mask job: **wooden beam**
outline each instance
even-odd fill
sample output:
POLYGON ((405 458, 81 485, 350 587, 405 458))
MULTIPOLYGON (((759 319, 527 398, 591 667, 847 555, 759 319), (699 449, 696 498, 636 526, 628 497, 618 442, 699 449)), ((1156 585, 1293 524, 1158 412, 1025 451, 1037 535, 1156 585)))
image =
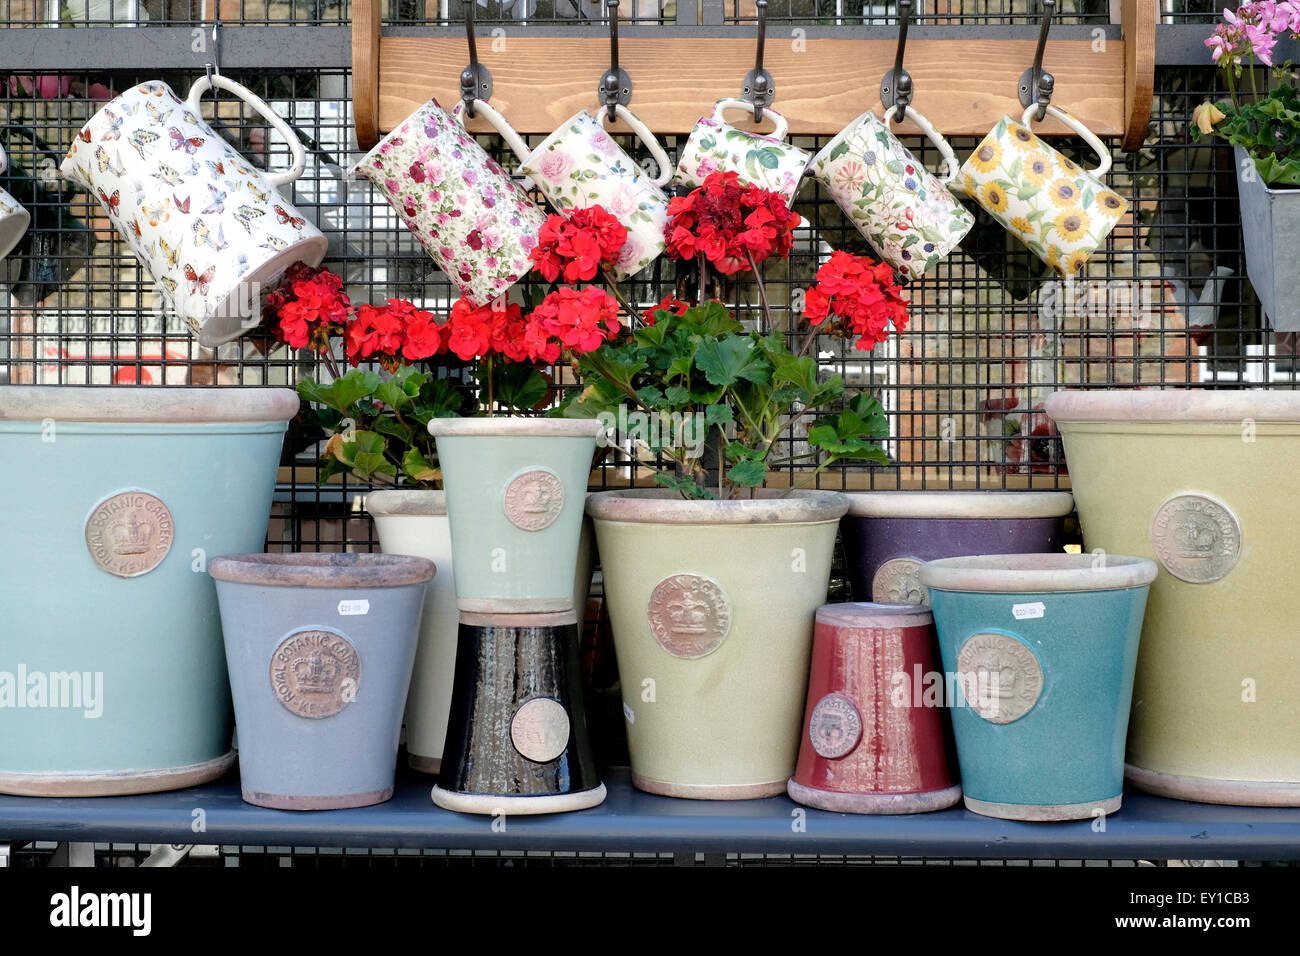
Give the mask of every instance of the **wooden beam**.
POLYGON ((379 115, 381 71, 381 50, 382 4, 377 0, 354 0, 354 14, 352 26, 352 74, 355 126, 360 147, 367 150, 374 146, 380 138, 379 115))
POLYGON ((1131 152, 1141 148, 1147 136, 1151 113, 1156 59, 1157 0, 1122 0, 1122 22, 1125 50, 1125 76, 1124 109, 1126 120, 1122 144, 1123 150, 1131 152))

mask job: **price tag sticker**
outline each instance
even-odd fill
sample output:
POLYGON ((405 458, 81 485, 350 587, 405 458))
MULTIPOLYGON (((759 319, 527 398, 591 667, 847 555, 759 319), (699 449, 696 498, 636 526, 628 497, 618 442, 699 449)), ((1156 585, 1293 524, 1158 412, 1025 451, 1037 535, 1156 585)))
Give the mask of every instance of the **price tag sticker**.
POLYGON ((1012 611, 1013 617, 1017 620, 1023 620, 1041 618, 1045 617, 1045 605, 1041 602, 1018 604, 1013 606, 1012 611))
POLYGON ((364 615, 368 614, 370 606, 368 599, 353 599, 349 600, 341 600, 338 605, 338 613, 342 616, 349 616, 364 615))

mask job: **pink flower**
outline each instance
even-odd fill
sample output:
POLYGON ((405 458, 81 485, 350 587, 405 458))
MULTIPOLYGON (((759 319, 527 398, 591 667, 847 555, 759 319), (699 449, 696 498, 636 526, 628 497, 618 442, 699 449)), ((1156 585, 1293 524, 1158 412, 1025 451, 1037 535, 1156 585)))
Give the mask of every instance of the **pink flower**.
POLYGON ((620 182, 608 197, 604 205, 607 211, 617 217, 628 216, 636 210, 637 204, 633 194, 620 182))
POLYGON ((539 175, 550 182, 558 181, 568 174, 574 164, 572 157, 568 154, 557 150, 549 153, 539 162, 539 175))
POLYGON ((600 155, 609 156, 615 155, 618 151, 618 145, 604 128, 600 127, 593 133, 592 140, 592 146, 600 155))

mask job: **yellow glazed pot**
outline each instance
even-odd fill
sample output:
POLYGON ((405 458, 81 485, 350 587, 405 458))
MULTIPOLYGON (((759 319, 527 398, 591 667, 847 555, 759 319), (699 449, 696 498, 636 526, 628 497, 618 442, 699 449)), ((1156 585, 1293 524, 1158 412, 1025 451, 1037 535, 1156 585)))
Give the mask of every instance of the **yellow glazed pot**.
POLYGON ((1126 778, 1141 789, 1179 799, 1242 805, 1300 806, 1300 637, 1295 618, 1294 595, 1300 551, 1294 490, 1300 475, 1300 391, 1135 391, 1057 391, 1044 406, 1062 434, 1086 548, 1153 558, 1161 569, 1151 588, 1139 653, 1126 758, 1126 778))
POLYGON ((833 492, 795 492, 788 498, 765 497, 732 501, 686 501, 667 490, 607 491, 589 496, 586 509, 594 521, 620 677, 633 781, 639 789, 664 795, 702 799, 745 799, 783 794, 798 756, 816 608, 825 603, 838 520, 848 509, 848 498, 833 492))

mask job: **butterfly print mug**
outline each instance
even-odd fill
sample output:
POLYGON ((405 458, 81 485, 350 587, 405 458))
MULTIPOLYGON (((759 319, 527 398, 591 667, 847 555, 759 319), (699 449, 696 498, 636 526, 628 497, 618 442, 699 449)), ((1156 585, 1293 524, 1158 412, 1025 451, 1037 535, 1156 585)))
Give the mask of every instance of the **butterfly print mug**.
MULTIPOLYGON (((7 192, 0 188, 0 260, 4 259, 23 237, 30 223, 31 218, 30 213, 7 192)), ((7 169, 7 157, 2 147, 0 147, 0 174, 7 169)))
MULTIPOLYGON (((531 269, 530 251, 537 246, 539 232, 547 216, 462 125, 459 108, 449 114, 432 98, 387 135, 348 172, 350 178, 363 177, 371 181, 469 303, 484 307, 502 295, 531 269)), ((500 114, 485 102, 474 100, 475 111, 487 119, 518 155, 527 151, 522 141, 500 114)))
POLYGON ((1127 202, 1101 181, 1111 167, 1110 150, 1085 126, 1059 108, 1049 105, 1046 112, 1071 127, 1100 158, 1096 168, 1086 171, 1037 137, 1029 126, 1037 105, 1029 106, 1019 124, 1005 115, 966 161, 961 170, 963 189, 1030 249, 1063 276, 1076 275, 1127 210, 1127 202))
POLYGON ((672 183, 692 189, 700 186, 711 173, 718 171, 735 171, 742 182, 783 194, 789 203, 793 201, 810 158, 810 153, 786 142, 787 124, 783 116, 770 108, 763 108, 763 116, 776 125, 771 135, 744 131, 728 125, 722 117, 727 110, 753 111, 752 104, 735 98, 719 100, 712 115, 699 120, 682 149, 672 183))
POLYGON ((807 169, 810 176, 818 181, 882 259, 892 265, 905 280, 921 276, 959 244, 974 224, 974 217, 950 192, 947 184, 956 177, 958 163, 950 147, 924 116, 909 106, 904 112, 936 147, 946 167, 942 180, 921 164, 890 130, 895 111, 888 110, 884 123, 869 111, 856 118, 815 156, 807 169))
POLYGON ((166 301, 188 324, 204 347, 212 347, 234 339, 259 323, 261 293, 272 290, 288 266, 300 261, 316 267, 325 255, 328 240, 278 193, 277 187, 294 182, 303 172, 305 151, 295 135, 270 107, 242 85, 217 74, 197 79, 184 102, 164 83, 154 80, 134 87, 102 107, 81 130, 61 166, 62 175, 96 196, 127 243, 159 285, 166 301), (253 167, 201 118, 200 97, 211 87, 221 88, 244 100, 289 142, 293 161, 290 169, 270 174, 253 167))

